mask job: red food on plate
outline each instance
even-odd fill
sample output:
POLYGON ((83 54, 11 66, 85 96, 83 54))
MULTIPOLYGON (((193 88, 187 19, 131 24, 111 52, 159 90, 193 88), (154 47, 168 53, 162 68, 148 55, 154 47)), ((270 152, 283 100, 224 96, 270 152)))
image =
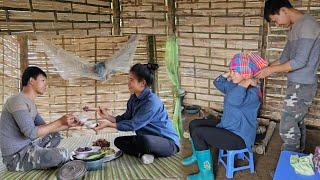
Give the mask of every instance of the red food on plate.
POLYGON ((93 146, 100 146, 101 148, 106 147, 110 147, 110 142, 105 139, 99 139, 93 142, 93 146))

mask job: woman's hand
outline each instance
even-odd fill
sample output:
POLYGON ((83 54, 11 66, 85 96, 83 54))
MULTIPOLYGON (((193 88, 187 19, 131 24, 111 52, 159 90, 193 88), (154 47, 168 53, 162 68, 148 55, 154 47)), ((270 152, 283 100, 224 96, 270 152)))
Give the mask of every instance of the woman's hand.
POLYGON ((95 131, 98 131, 107 127, 117 128, 116 127, 116 123, 111 122, 107 120, 103 120, 105 121, 100 121, 98 122, 98 126, 92 129, 95 131))
POLYGON ((251 85, 252 86, 256 86, 258 82, 258 79, 255 79, 251 78, 249 79, 245 79, 243 80, 238 84, 246 88, 250 86, 251 85))
POLYGON ((109 117, 110 115, 107 111, 108 109, 104 107, 99 106, 96 111, 97 111, 97 112, 101 118, 103 118, 108 119, 108 115, 109 117))
POLYGON ((232 71, 228 70, 229 71, 221 75, 224 76, 222 77, 229 78, 231 74, 231 72, 232 71))
POLYGON ((113 123, 117 122, 116 121, 115 117, 113 116, 109 113, 107 108, 101 107, 99 105, 99 108, 97 108, 97 112, 101 118, 107 119, 109 121, 113 123))

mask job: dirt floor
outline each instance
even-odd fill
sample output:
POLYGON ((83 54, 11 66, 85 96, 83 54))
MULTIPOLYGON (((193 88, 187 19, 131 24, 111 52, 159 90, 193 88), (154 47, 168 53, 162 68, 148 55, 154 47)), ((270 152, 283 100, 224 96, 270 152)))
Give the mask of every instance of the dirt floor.
MULTIPOLYGON (((255 173, 250 174, 249 170, 245 170, 235 173, 233 179, 238 180, 268 180, 272 179, 272 176, 276 168, 280 152, 282 141, 279 134, 279 123, 276 128, 266 150, 266 154, 262 155, 254 154, 255 169, 255 173)), ((315 147, 320 144, 320 130, 314 129, 308 129, 307 132, 306 153, 314 153, 315 147)), ((214 166, 214 171, 215 179, 220 180, 227 179, 225 175, 225 169, 222 164, 218 165, 217 162, 217 149, 212 149, 213 154, 214 166)), ((191 154, 191 147, 188 139, 184 139, 182 145, 182 152, 183 158, 191 154)), ((190 166, 184 167, 184 175, 186 176, 191 173, 197 172, 197 165, 194 164, 190 166)), ((188 124, 192 119, 196 119, 200 117, 194 116, 186 115, 186 119, 184 125, 185 130, 187 130, 188 124)), ((237 160, 235 164, 242 164, 241 160, 237 160)))

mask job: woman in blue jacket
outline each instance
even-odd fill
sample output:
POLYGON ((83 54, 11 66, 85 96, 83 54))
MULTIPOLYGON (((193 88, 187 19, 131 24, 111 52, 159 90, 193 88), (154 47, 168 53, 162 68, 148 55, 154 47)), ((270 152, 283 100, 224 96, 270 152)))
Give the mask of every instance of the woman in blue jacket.
POLYGON ((189 165, 197 161, 199 173, 187 176, 187 180, 210 179, 215 179, 212 170, 212 159, 210 149, 210 147, 215 147, 226 150, 234 150, 248 148, 250 149, 254 142, 256 133, 257 119, 258 110, 260 105, 260 88, 257 87, 257 81, 252 77, 262 67, 266 66, 266 62, 261 58, 254 54, 238 53, 232 58, 230 65, 230 71, 216 78, 214 82, 215 87, 225 95, 224 100, 223 114, 220 123, 211 119, 203 119, 191 121, 189 125, 189 131, 192 139, 191 140, 193 154, 182 161, 183 165, 189 165))
POLYGON ((106 119, 105 121, 101 121, 98 126, 93 130, 99 130, 106 127, 112 127, 122 131, 135 131, 136 135, 132 136, 127 136, 117 137, 114 142, 115 146, 127 154, 136 156, 142 159, 143 163, 148 164, 153 162, 154 156, 159 157, 167 157, 173 155, 179 151, 179 139, 165 108, 164 105, 157 95, 153 94, 150 88, 154 80, 154 73, 158 66, 157 64, 136 64, 130 68, 128 82, 128 88, 132 94, 127 103, 127 108, 124 114, 115 117, 111 115, 103 108, 99 107, 98 113, 101 117, 106 119))

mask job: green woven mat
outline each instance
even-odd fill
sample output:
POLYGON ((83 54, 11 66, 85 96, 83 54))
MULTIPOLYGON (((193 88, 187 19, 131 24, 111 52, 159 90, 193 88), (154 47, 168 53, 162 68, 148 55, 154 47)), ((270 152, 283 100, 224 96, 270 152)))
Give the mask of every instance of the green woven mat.
MULTIPOLYGON (((82 179, 114 179, 118 180, 151 179, 182 179, 182 173, 181 156, 182 155, 178 154, 174 156, 167 158, 156 158, 153 164, 146 165, 142 164, 138 158, 128 155, 124 155, 118 159, 110 162, 105 163, 102 170, 94 171, 87 172, 86 176, 82 179)), ((1 180, 6 179, 11 179, 15 180, 20 179, 26 180, 43 179, 58 179, 57 176, 59 168, 51 170, 35 170, 27 172, 11 172, 7 171, 5 167, 2 163, 2 157, 1 159, 0 170, 0 174, 1 180)), ((91 145, 92 141, 100 138, 104 138, 112 143, 115 138, 119 136, 128 135, 130 134, 121 132, 119 133, 109 133, 97 135, 84 136, 78 137, 73 137, 62 140, 60 147, 64 147, 72 151, 73 150, 80 146, 84 146, 91 145)), ((111 144, 112 148, 115 145, 111 144)))

